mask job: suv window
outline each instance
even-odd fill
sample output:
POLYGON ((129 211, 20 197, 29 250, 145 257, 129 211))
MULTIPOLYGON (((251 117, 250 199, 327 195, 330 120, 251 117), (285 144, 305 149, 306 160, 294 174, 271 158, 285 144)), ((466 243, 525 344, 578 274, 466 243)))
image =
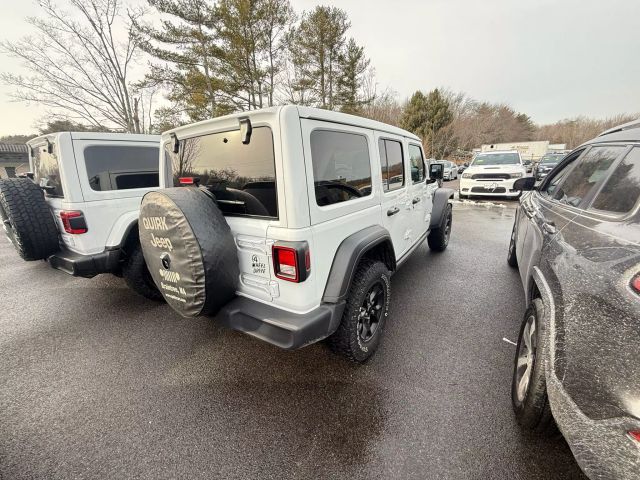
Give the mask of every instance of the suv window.
POLYGON ((275 161, 272 131, 268 126, 253 127, 250 144, 243 144, 240 130, 229 131, 189 138, 180 141, 179 153, 173 153, 170 141, 165 147, 165 151, 171 160, 174 186, 180 186, 180 177, 192 177, 214 194, 220 209, 227 216, 256 216, 277 218, 278 214, 275 171, 275 161))
POLYGON ((95 145, 84 148, 84 157, 89 183, 93 190, 102 191, 154 187, 158 186, 158 147, 151 147, 116 145, 95 145))
POLYGON ((51 143, 51 149, 53 153, 48 153, 49 149, 47 144, 34 147, 33 156, 34 181, 41 187, 46 187, 44 190, 46 195, 56 197, 64 197, 64 193, 61 180, 58 160, 55 151, 55 145, 51 143))
POLYGON ((409 147, 409 152, 411 171, 411 175, 413 183, 417 183, 422 182, 425 178, 425 168, 424 161, 421 148, 416 145, 410 144, 409 147))
POLYGON ((401 189, 404 185, 404 167, 402 147, 401 142, 393 140, 379 139, 379 146, 381 161, 381 166, 383 186, 383 191, 386 192, 401 189))
POLYGON ((579 162, 569 175, 566 176, 566 180, 556 189, 553 198, 567 204, 575 207, 579 206, 583 199, 587 197, 592 190, 606 175, 609 168, 613 163, 626 148, 622 146, 597 146, 590 149, 578 162, 579 162))
POLYGON ((316 201, 318 206, 325 206, 347 201, 370 195, 372 190, 370 158, 367 138, 360 134, 323 130, 313 130, 310 136, 310 140, 316 201))
POLYGON ((591 207, 600 210, 618 213, 626 213, 632 210, 640 197, 640 147, 636 147, 630 151, 616 168, 601 190, 596 197, 591 207))

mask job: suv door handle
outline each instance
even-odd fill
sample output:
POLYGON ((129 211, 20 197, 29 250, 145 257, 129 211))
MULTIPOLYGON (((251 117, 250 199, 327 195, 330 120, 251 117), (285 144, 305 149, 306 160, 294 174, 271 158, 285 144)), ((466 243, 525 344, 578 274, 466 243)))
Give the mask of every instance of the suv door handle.
POLYGON ((557 229, 553 223, 554 222, 548 222, 550 223, 544 222, 546 223, 542 223, 542 228, 545 233, 550 234, 555 234, 557 231, 557 229))
POLYGON ((398 213, 401 210, 397 207, 393 207, 393 208, 388 210, 387 212, 387 216, 392 216, 398 213))
POLYGON ((412 204, 414 204, 414 205, 420 202, 422 200, 418 197, 417 197, 412 200, 412 204))

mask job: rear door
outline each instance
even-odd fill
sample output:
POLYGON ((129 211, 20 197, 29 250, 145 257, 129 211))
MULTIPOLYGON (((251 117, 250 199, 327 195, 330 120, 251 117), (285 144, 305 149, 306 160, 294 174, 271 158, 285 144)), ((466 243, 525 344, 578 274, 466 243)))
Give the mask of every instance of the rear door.
POLYGON ((411 239, 415 238, 418 228, 414 221, 412 213, 413 205, 410 195, 410 187, 411 181, 406 174, 408 170, 406 166, 407 157, 403 147, 403 138, 386 133, 376 132, 376 137, 379 153, 382 183, 382 224, 390 233, 395 253, 397 259, 401 258, 411 245, 411 239))

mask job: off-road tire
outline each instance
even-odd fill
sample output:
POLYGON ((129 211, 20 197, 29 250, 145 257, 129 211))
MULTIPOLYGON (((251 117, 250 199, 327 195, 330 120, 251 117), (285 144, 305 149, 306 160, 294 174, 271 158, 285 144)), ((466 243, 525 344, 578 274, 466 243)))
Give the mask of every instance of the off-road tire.
POLYGON ((428 235, 427 239, 430 249, 439 252, 444 251, 448 245, 450 236, 452 221, 452 205, 448 202, 443 214, 440 226, 432 230, 428 235))
POLYGON ((126 260, 122 267, 122 275, 128 287, 140 295, 148 299, 156 301, 163 301, 164 299, 154 282, 148 270, 141 247, 137 242, 127 254, 126 260))
POLYGON ((327 340, 330 347, 333 351, 357 363, 362 363, 369 359, 375 352, 379 345, 389 311, 390 297, 390 272, 382 262, 364 259, 359 264, 349 290, 345 308, 339 327, 327 340), (380 281, 384 290, 385 298, 380 320, 377 328, 371 339, 365 342, 362 341, 358 332, 358 321, 361 307, 369 290, 380 281))
POLYGON ((514 224, 510 240, 507 257, 507 261, 508 265, 514 268, 518 267, 516 252, 516 225, 514 224))
POLYGON ((59 250, 58 230, 51 212, 45 200, 43 191, 31 180, 27 178, 0 179, 0 217, 7 236, 17 251, 21 258, 27 261, 41 260, 45 259, 59 250))
POLYGON ((548 341, 547 328, 544 322, 544 305, 541 299, 536 298, 531 303, 525 313, 521 327, 517 344, 512 381, 512 404, 517 421, 525 430, 545 436, 551 436, 557 434, 557 427, 553 418, 546 389, 545 356, 548 351, 547 345, 548 341), (536 345, 532 371, 524 399, 520 402, 517 391, 518 387, 517 382, 518 361, 526 325, 532 315, 534 316, 536 325, 535 332, 536 345))

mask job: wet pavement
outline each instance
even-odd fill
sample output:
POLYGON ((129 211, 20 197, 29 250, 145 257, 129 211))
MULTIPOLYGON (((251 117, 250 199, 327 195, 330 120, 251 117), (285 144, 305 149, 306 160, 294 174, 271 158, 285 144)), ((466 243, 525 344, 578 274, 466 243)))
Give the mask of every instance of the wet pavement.
POLYGON ((509 395, 514 346, 502 339, 515 341, 525 305, 519 277, 505 262, 516 201, 489 207, 455 203, 452 240, 446 252, 432 255, 425 243, 393 278, 391 315, 380 350, 368 364, 356 366, 331 353, 323 343, 290 353, 220 327, 209 319, 183 320, 167 307, 141 298, 129 291, 120 278, 104 275, 90 280, 71 278, 40 263, 22 263, 6 240, 0 239, 0 289, 3 298, 0 319, 0 479, 115 478, 314 478, 562 479, 583 478, 563 439, 542 440, 521 433, 512 414, 509 395))

